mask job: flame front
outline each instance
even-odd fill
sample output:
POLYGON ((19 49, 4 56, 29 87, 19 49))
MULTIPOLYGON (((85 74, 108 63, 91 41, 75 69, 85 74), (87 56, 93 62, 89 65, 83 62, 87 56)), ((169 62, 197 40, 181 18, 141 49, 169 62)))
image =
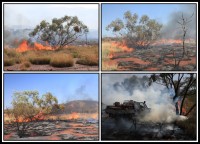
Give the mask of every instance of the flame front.
POLYGON ((28 44, 26 40, 21 41, 23 42, 17 47, 19 48, 16 48, 16 51, 19 52, 24 52, 29 50, 28 44))
POLYGON ((79 117, 78 113, 74 112, 70 114, 72 115, 69 116, 69 119, 78 119, 79 117))
MULTIPOLYGON (((31 47, 29 46, 27 41, 25 40, 22 41, 22 42, 16 49, 17 52, 24 52, 30 50, 52 50, 54 49, 50 46, 45 46, 39 43, 37 43, 35 42, 33 47, 31 47)), ((46 43, 47 45, 47 42, 46 43)))

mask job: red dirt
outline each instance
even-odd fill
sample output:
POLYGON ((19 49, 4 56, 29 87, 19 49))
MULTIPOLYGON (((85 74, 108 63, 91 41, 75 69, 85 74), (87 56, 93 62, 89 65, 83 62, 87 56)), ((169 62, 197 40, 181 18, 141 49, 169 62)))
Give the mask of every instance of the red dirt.
MULTIPOLYGON (((191 64, 196 64, 196 57, 191 57, 191 60, 183 60, 180 62, 180 66, 185 66, 191 64)), ((174 59, 166 58, 165 59, 165 63, 168 64, 174 64, 175 63, 174 59)))
POLYGON ((196 57, 191 57, 191 60, 184 60, 180 62, 180 66, 185 66, 191 64, 196 64, 196 57))
POLYGON ((10 139, 10 138, 14 133, 13 131, 12 133, 5 135, 4 136, 4 140, 6 140, 10 139))
POLYGON ((151 71, 156 71, 160 69, 158 68, 152 67, 148 67, 150 68, 145 69, 151 71))
POLYGON ((151 63, 148 61, 144 61, 138 58, 130 57, 132 58, 120 58, 115 61, 119 61, 117 62, 122 61, 131 61, 135 63, 143 65, 147 65, 151 63))

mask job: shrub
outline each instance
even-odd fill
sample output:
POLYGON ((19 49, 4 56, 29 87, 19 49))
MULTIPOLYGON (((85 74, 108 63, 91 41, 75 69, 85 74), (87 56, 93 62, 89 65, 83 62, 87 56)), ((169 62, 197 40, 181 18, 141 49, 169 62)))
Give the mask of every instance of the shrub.
POLYGON ((79 64, 85 65, 94 66, 98 65, 98 56, 94 55, 84 55, 86 56, 82 56, 79 60, 78 59, 76 63, 79 64))
POLYGON ((50 65, 56 67, 68 67, 73 66, 74 63, 73 58, 71 55, 67 54, 57 54, 53 55, 53 56, 50 61, 50 65))
POLYGON ((15 64, 15 60, 13 59, 4 59, 4 66, 11 66, 15 64))
POLYGON ((46 56, 35 56, 30 58, 29 59, 29 60, 32 64, 41 65, 49 64, 50 62, 50 57, 46 56))

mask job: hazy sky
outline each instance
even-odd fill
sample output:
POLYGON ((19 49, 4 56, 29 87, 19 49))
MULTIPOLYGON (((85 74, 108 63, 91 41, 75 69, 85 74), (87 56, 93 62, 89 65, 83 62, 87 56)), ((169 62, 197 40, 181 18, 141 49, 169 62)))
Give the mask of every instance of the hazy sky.
POLYGON ((49 22, 54 18, 60 18, 66 15, 71 16, 78 16, 79 20, 80 20, 90 28, 88 29, 98 29, 98 4, 4 4, 4 25, 9 27, 11 26, 18 25, 22 25, 31 27, 35 27, 38 24, 43 20, 45 20, 49 22))
MULTIPOLYGON (((110 24, 111 22, 117 18, 123 19, 124 13, 127 11, 131 11, 132 15, 133 13, 137 13, 139 17, 139 18, 143 15, 145 14, 149 16, 151 19, 155 19, 159 22, 163 24, 166 24, 170 18, 170 17, 172 13, 180 11, 184 9, 184 11, 188 10, 189 11, 193 12, 196 10, 191 11, 191 9, 187 9, 188 7, 188 5, 184 4, 102 4, 102 36, 110 36, 113 34, 109 31, 107 31, 105 30, 106 26, 110 24)), ((193 5, 194 7, 194 4, 193 5)))
POLYGON ((32 90, 38 90, 40 96, 46 93, 46 92, 50 92, 55 96, 57 97, 59 103, 62 103, 67 101, 76 100, 94 100, 98 101, 98 74, 5 74, 4 77, 4 107, 10 107, 11 105, 12 98, 13 92, 17 91, 32 90))

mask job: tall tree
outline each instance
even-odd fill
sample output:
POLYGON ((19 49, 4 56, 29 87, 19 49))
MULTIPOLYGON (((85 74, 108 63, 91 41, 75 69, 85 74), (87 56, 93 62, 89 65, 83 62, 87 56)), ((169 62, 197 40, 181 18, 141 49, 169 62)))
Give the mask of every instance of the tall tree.
POLYGON ((45 43, 48 42, 51 46, 61 48, 73 42, 83 35, 87 32, 89 31, 88 27, 82 22, 79 20, 77 16, 65 16, 63 17, 58 19, 56 18, 52 19, 52 23, 46 22, 45 20, 41 21, 39 25, 37 25, 33 31, 28 35, 35 38, 37 38, 36 39, 45 43))
POLYGON ((120 35, 118 36, 122 36, 123 40, 125 40, 126 44, 134 48, 149 48, 152 43, 156 41, 159 36, 160 28, 161 30, 162 25, 157 22, 156 20, 152 19, 150 19, 147 15, 143 15, 138 21, 138 16, 136 13, 132 14, 130 13, 132 12, 128 11, 124 13, 124 20, 119 19, 119 18, 111 22, 106 28, 106 30, 112 30, 113 33, 120 35))

